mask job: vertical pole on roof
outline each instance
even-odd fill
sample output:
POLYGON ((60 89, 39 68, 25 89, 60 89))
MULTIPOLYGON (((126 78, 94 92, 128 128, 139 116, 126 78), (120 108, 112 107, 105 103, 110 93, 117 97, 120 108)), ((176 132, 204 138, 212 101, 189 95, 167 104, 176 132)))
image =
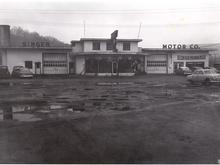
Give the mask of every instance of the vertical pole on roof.
POLYGON ((85 25, 86 27, 85 23, 86 24, 84 19, 83 23, 84 29, 84 33, 83 37, 85 38, 86 29, 85 25))
POLYGON ((140 23, 138 33, 137 39, 138 38, 139 39, 141 27, 141 21, 140 23))

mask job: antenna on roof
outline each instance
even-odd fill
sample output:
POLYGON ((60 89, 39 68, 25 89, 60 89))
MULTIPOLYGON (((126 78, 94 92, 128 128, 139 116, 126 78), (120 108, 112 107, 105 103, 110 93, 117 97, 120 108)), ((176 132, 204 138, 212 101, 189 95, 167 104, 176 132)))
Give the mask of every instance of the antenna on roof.
POLYGON ((138 33, 137 39, 138 38, 139 39, 141 27, 141 21, 140 23, 138 33))
POLYGON ((86 24, 84 19, 83 24, 84 28, 84 32, 83 37, 85 38, 86 29, 85 24, 86 24))

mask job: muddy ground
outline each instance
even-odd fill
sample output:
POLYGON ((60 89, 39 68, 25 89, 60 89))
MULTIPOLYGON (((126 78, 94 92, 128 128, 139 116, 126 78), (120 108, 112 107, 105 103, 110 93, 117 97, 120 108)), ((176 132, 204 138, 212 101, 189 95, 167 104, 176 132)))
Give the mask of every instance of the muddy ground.
POLYGON ((170 75, 150 75, 146 76, 117 78, 70 78, 18 79, 0 80, 0 163, 201 163, 217 163, 220 156, 220 85, 205 86, 188 84, 185 77, 170 75))

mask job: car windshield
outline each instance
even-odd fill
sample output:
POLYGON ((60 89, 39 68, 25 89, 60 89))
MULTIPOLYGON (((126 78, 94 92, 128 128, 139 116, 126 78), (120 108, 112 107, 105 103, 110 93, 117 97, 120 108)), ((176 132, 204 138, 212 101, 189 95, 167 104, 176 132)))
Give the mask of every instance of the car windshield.
POLYGON ((213 70, 205 70, 204 73, 207 74, 214 74, 217 73, 213 70))

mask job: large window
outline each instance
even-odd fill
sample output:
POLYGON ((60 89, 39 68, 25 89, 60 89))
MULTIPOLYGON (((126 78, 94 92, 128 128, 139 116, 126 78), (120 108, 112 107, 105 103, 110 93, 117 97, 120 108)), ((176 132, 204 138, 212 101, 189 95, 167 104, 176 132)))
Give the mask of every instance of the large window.
POLYGON ((167 61, 147 61, 147 66, 150 67, 166 67, 167 65, 167 61))
POLYGON ((100 42, 94 41, 93 44, 93 50, 100 50, 100 42))
POLYGON ((25 61, 25 68, 32 69, 33 67, 33 62, 31 61, 25 61))
POLYGON ((130 42, 124 42, 123 45, 123 50, 130 50, 130 42))
POLYGON ((93 58, 88 58, 90 59, 86 59, 85 62, 85 69, 86 73, 97 73, 98 71, 98 60, 93 58))

